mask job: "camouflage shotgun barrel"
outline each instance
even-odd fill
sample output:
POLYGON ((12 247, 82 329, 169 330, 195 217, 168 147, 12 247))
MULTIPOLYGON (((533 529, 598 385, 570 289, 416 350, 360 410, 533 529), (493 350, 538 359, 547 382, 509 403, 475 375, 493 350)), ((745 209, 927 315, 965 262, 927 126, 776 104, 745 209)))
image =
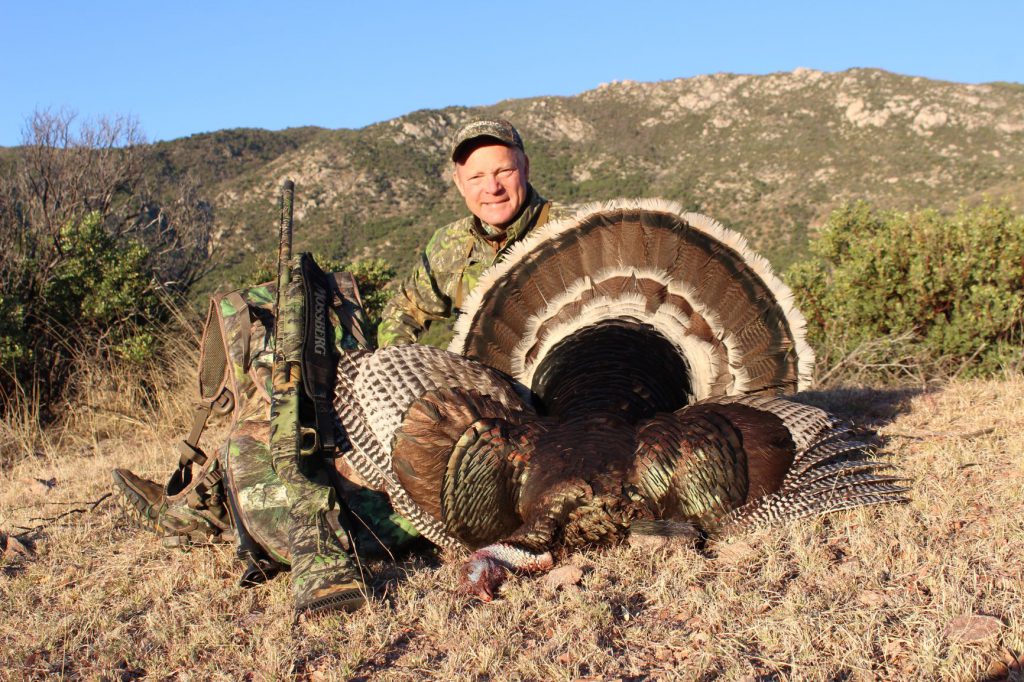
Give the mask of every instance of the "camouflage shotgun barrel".
POLYGON ((279 469, 278 464, 296 456, 300 449, 299 435, 301 430, 300 411, 303 309, 303 292, 298 269, 292 262, 294 183, 287 179, 282 186, 280 202, 279 249, 278 257, 274 352, 272 380, 271 421, 271 448, 275 471, 279 469))
POLYGON ((346 550, 350 546, 347 535, 338 522, 339 514, 334 490, 321 457, 309 456, 320 450, 314 429, 303 428, 302 354, 304 290, 300 265, 292 260, 292 216, 294 200, 294 184, 289 180, 282 186, 275 339, 270 416, 270 443, 272 466, 287 490, 289 509, 288 541, 291 557, 291 574, 297 614, 336 609, 351 610, 365 602, 366 587, 346 550))
POLYGON ((298 390, 301 348, 297 346, 302 335, 296 333, 288 334, 289 328, 301 323, 301 317, 296 320, 293 315, 286 314, 289 305, 296 307, 290 296, 291 274, 294 191, 294 183, 287 179, 282 186, 280 202, 279 248, 278 257, 274 356, 272 378, 273 391, 271 405, 271 445, 275 471, 279 469, 279 461, 295 456, 298 444, 298 390))

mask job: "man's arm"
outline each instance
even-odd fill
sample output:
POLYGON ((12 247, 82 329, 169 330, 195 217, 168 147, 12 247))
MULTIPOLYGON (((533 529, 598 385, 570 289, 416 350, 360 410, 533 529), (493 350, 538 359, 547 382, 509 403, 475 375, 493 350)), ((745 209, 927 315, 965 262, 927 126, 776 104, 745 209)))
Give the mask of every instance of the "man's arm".
POLYGON ((415 343, 425 331, 430 321, 444 319, 452 314, 451 299, 444 294, 432 268, 427 253, 422 253, 420 263, 402 283, 398 291, 385 306, 377 333, 378 347, 415 343))

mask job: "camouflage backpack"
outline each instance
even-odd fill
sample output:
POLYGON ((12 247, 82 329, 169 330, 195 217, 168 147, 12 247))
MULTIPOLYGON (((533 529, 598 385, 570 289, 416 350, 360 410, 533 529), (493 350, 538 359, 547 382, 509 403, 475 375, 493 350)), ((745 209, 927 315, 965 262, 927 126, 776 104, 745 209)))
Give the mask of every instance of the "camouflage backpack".
MULTIPOLYGON (((276 283, 267 283, 212 297, 202 335, 198 382, 199 394, 189 435, 178 446, 180 464, 165 488, 168 505, 185 504, 228 533, 233 526, 241 557, 266 569, 289 565, 288 517, 290 505, 287 488, 274 469, 270 446, 270 413, 274 344, 276 283), (212 457, 199 446, 209 415, 231 415, 224 444, 212 457)), ((327 481, 340 502, 341 512, 337 522, 354 541, 356 552, 364 556, 389 552, 407 545, 418 535, 409 523, 394 513, 384 494, 370 488, 340 459, 323 458, 317 477, 327 481)), ((333 273, 326 276, 331 299, 327 302, 328 331, 335 349, 339 351, 369 347, 363 332, 365 320, 356 282, 350 273, 333 273)), ((333 452, 340 455, 348 445, 340 431, 333 452)))

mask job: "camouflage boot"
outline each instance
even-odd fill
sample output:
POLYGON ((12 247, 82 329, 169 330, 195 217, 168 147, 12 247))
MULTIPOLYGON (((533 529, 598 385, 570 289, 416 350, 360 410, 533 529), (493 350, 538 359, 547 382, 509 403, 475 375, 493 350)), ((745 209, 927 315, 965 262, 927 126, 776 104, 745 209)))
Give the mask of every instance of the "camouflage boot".
POLYGON ((140 525, 157 533, 166 547, 181 547, 195 544, 232 540, 230 525, 226 511, 216 495, 209 495, 191 508, 186 500, 169 501, 164 486, 138 476, 126 469, 113 469, 112 475, 115 491, 119 493, 126 508, 133 512, 140 525))
POLYGON ((292 556, 291 572, 296 616, 336 610, 354 611, 366 602, 370 591, 348 553, 350 545, 344 530, 336 528, 330 521, 332 511, 322 509, 310 517, 297 517, 294 506, 289 534, 292 556))

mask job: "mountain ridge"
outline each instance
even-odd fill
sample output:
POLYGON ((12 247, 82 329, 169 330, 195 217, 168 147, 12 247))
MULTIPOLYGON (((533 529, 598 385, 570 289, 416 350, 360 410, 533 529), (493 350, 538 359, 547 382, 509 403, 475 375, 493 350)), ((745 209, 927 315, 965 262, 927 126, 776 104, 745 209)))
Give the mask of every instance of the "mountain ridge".
POLYGON ((780 267, 803 253, 808 238, 836 205, 862 199, 885 208, 933 207, 946 211, 988 196, 1009 201, 1018 211, 1024 200, 1024 85, 1009 83, 962 84, 867 69, 827 72, 800 68, 766 75, 714 74, 654 82, 615 81, 575 95, 509 99, 489 106, 424 109, 358 129, 292 128, 275 132, 251 128, 217 131, 152 145, 160 162, 152 167, 157 178, 193 173, 216 208, 215 246, 222 263, 209 280, 241 277, 259 254, 273 248, 277 190, 285 177, 296 181, 296 246, 348 259, 382 256, 402 269, 409 266, 432 231, 465 211, 448 178, 445 137, 462 122, 482 115, 508 118, 522 131, 531 160, 531 180, 542 194, 557 201, 576 203, 628 196, 660 196, 705 212, 745 235, 780 267))

